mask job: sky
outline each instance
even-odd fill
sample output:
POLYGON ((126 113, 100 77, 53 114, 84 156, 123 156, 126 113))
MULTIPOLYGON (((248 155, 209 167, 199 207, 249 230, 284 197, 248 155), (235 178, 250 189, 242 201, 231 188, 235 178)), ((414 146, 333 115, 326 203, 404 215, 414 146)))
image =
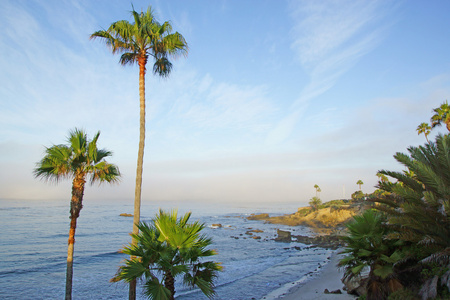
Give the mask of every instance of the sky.
MULTIPOLYGON (((450 89, 450 25, 448 1, 369 1, 199 0, 156 1, 131 1, 137 11, 146 10, 150 5, 159 22, 170 21, 174 29, 183 35, 189 46, 188 56, 175 58, 171 75, 166 80, 153 75, 150 60, 146 77, 146 139, 142 195, 142 202, 191 201, 231 203, 307 203, 315 194, 314 184, 320 185, 322 201, 347 198, 360 187, 355 182, 362 180, 364 193, 373 192, 377 181, 376 173, 381 169, 401 171, 402 167, 392 156, 397 152, 407 152, 407 147, 425 144, 425 137, 416 133, 419 123, 429 122, 433 110, 447 99, 450 89)), ((0 199, 70 199, 70 181, 50 184, 33 177, 33 170, 48 146, 65 143, 68 132, 76 127, 86 130, 90 137, 100 130, 99 146, 114 152, 108 161, 118 165, 122 175, 120 185, 86 186, 85 200, 133 202, 139 135, 138 66, 121 66, 118 58, 99 40, 90 40, 88 36, 118 20, 132 21, 130 1, 48 0, 2 0, 0 4, 0 168, 0 199)), ((434 129, 430 135, 431 139, 445 129, 434 129)))

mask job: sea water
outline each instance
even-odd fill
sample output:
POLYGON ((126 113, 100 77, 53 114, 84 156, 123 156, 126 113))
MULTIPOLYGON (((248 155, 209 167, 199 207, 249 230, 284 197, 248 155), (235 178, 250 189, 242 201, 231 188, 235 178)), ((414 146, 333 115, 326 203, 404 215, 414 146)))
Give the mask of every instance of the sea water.
MULTIPOLYGON (((268 212, 272 215, 291 213, 296 210, 295 204, 247 205, 178 202, 150 203, 143 202, 141 210, 141 221, 150 221, 156 214, 159 208, 167 210, 177 208, 180 215, 192 210, 191 221, 199 220, 207 225, 203 232, 213 239, 212 247, 219 253, 212 258, 224 267, 216 282, 217 299, 263 299, 265 295, 291 282, 314 275, 327 260, 332 250, 310 247, 300 243, 280 243, 274 241, 277 229, 289 230, 295 235, 310 235, 309 229, 300 226, 296 227, 247 220, 246 216, 252 213, 268 212), (252 229, 258 229, 264 232, 248 234, 252 229), (216 228, 211 224, 221 224, 222 228, 216 228), (255 235, 261 239, 253 239, 255 235)), ((69 218, 69 201, 48 201, 0 200, 0 299, 63 299, 65 292, 65 280, 69 218)), ((131 241, 130 234, 133 219, 119 216, 120 213, 133 213, 133 203, 85 201, 78 221, 75 239, 73 289, 73 299, 128 299, 128 286, 123 283, 110 283, 110 279, 114 276, 126 256, 117 252, 131 241)), ((176 286, 176 299, 208 299, 198 290, 185 288, 178 282, 176 286)), ((142 292, 142 286, 137 287, 138 299, 145 299, 142 292)))

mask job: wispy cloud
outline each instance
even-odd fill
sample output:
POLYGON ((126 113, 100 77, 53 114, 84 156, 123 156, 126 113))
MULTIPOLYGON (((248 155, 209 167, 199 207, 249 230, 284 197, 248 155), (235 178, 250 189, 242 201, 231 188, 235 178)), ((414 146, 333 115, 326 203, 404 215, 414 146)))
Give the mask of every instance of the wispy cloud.
POLYGON ((270 144, 280 143, 289 137, 298 121, 304 114, 310 101, 319 96, 334 86, 340 77, 347 71, 363 56, 375 47, 383 37, 385 26, 381 21, 387 13, 386 8, 381 1, 299 1, 295 1, 290 4, 292 13, 291 14, 294 24, 291 34, 293 39, 292 46, 298 61, 310 76, 310 81, 299 93, 299 97, 293 101, 291 109, 287 116, 268 134, 267 141, 270 144))

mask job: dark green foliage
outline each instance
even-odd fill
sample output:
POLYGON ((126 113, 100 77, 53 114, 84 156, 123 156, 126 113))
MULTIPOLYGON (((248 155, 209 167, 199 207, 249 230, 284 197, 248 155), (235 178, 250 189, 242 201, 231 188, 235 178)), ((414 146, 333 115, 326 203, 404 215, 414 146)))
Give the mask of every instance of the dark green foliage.
POLYGON ((358 190, 360 191, 355 191, 351 196, 353 200, 357 200, 361 199, 365 197, 365 195, 362 191, 358 190))
POLYGON ((388 182, 379 182, 379 188, 387 192, 373 201, 378 203, 377 208, 387 213, 388 221, 386 225, 392 232, 386 236, 390 239, 400 239, 406 242, 408 246, 401 251, 406 255, 405 259, 416 263, 408 266, 411 271, 423 270, 415 275, 423 283, 420 293, 424 299, 433 298, 449 291, 450 287, 450 273, 449 268, 450 262, 450 135, 439 135, 435 142, 431 142, 422 146, 408 148, 409 155, 398 153, 393 157, 407 168, 407 172, 380 171, 380 173, 398 180, 394 183, 388 182))
POLYGON ((403 258, 399 248, 403 242, 399 240, 388 240, 384 238, 389 232, 389 228, 382 226, 386 219, 385 215, 372 209, 366 210, 362 215, 355 216, 353 222, 347 223, 348 235, 341 238, 346 244, 346 248, 341 252, 347 255, 337 264, 345 269, 344 278, 350 278, 358 275, 365 270, 369 270, 368 281, 367 299, 382 299, 395 290, 403 287, 395 276, 394 265, 403 258))
POLYGON ((310 201, 309 203, 312 209, 314 210, 318 210, 320 207, 322 203, 321 199, 317 197, 313 197, 310 201))
POLYGON ((175 280, 178 276, 183 276, 183 282, 186 286, 197 287, 209 298, 214 297, 214 282, 218 272, 222 270, 221 264, 211 261, 203 261, 204 258, 217 254, 214 250, 207 249, 211 244, 211 239, 199 233, 205 226, 198 222, 189 223, 190 212, 178 219, 176 211, 169 213, 160 210, 159 214, 154 218, 150 224, 140 223, 139 227, 140 233, 132 236, 138 241, 137 245, 128 245, 122 252, 131 256, 119 270, 118 274, 111 281, 123 280, 129 282, 140 277, 145 281, 144 288, 146 296, 150 299, 173 299, 175 292, 174 286, 175 280))

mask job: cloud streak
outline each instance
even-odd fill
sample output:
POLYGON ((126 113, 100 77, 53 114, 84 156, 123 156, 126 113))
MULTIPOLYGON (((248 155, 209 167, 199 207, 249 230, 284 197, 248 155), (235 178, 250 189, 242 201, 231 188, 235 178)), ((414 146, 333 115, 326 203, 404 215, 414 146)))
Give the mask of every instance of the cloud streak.
POLYGON ((297 99, 293 101, 290 111, 267 136, 267 144, 278 144, 289 138, 300 118, 302 118, 308 107, 309 102, 332 88, 343 74, 347 72, 359 59, 375 47, 382 40, 385 25, 381 24, 382 17, 387 13, 381 1, 362 2, 354 1, 295 1, 290 4, 292 10, 291 17, 294 23, 291 35, 293 40, 291 46, 299 62, 309 75, 310 79, 309 83, 301 90, 297 99))

